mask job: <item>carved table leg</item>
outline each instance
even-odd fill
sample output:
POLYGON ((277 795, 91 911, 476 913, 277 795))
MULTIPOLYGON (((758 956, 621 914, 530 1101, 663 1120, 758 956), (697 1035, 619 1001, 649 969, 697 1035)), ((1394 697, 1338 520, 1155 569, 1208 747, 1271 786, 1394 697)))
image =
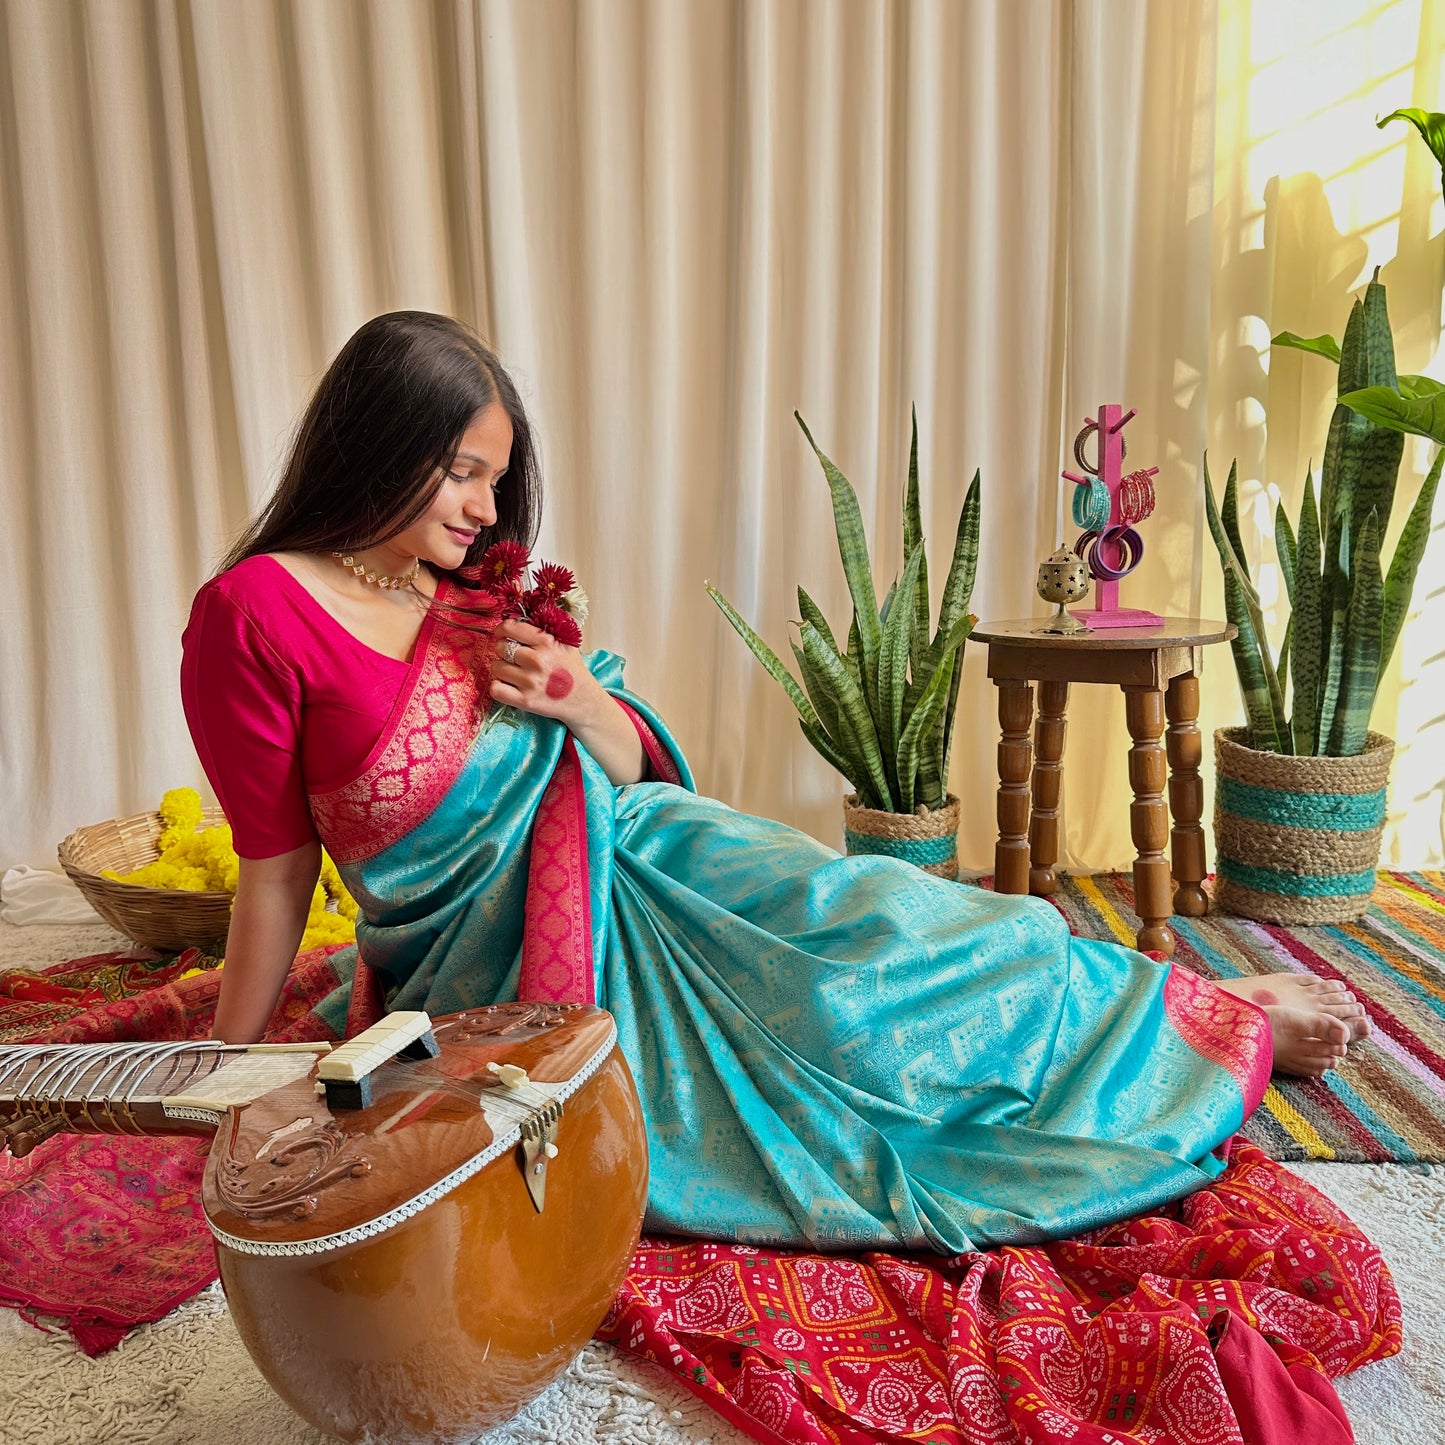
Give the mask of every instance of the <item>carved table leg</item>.
POLYGON ((1163 693, 1157 689, 1125 687, 1126 717, 1132 742, 1129 758, 1129 776, 1134 795, 1131 811, 1131 834, 1138 853, 1134 867, 1135 906, 1142 925, 1136 941, 1140 951, 1155 950, 1172 957, 1176 937, 1166 922, 1171 912, 1169 864, 1162 853, 1169 835, 1169 819, 1163 795, 1166 779, 1165 750, 1160 741, 1165 719, 1163 693))
POLYGON ((1206 873, 1206 842, 1202 826, 1203 790, 1199 769, 1202 756, 1202 739, 1197 723, 1199 704, 1199 686, 1197 676, 1190 674, 1175 677, 1169 684, 1165 704, 1169 724, 1166 741, 1169 766, 1169 805, 1173 820, 1171 854, 1176 885, 1173 901, 1175 914, 1188 917, 1203 917, 1207 911, 1207 897, 1201 885, 1206 873))
POLYGON ((1028 682, 1009 679, 996 679, 999 695, 999 716, 1002 734, 998 749, 999 789, 997 803, 999 834, 995 857, 995 890, 1000 893, 1023 894, 1029 890, 1029 847, 1028 838, 1030 746, 1029 729, 1032 712, 1032 687, 1028 682))
POLYGON ((1030 859, 1029 892, 1035 895, 1051 895, 1058 885, 1054 868, 1059 848, 1059 824, 1058 809, 1062 776, 1061 763, 1065 737, 1068 682, 1044 681, 1039 684, 1039 712, 1035 727, 1035 760, 1032 778, 1032 810, 1029 828, 1030 859))

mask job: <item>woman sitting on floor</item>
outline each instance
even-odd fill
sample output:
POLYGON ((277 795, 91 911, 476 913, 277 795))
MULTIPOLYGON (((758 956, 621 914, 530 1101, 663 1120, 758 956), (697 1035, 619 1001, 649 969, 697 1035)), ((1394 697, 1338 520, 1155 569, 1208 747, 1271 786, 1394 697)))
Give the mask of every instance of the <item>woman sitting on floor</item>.
POLYGON ((1365 1028, 1363 1009, 1343 987, 1312 979, 1250 979, 1220 987, 1116 945, 1074 939, 1049 903, 956 885, 881 856, 842 857, 805 834, 695 794, 687 765, 655 710, 624 687, 621 658, 567 647, 533 625, 488 619, 475 569, 490 543, 534 540, 541 491, 528 421, 507 373, 470 331, 443 317, 405 311, 373 319, 346 344, 315 392, 277 493, 195 603, 185 640, 183 691, 191 731, 243 858, 214 1032, 232 1042, 259 1039, 296 951, 325 843, 360 907, 355 975, 322 1009, 335 1029, 377 988, 387 1006, 443 1013, 515 998, 560 969, 613 1014, 644 1104, 652 1156, 648 1227, 773 1245, 958 1250, 1074 1234, 1189 1194, 1225 1168, 1216 1151, 1260 1101, 1271 1069, 1320 1075, 1365 1028), (574 908, 558 907, 533 859, 542 842, 566 851, 569 825, 573 850, 557 866, 584 881, 574 908), (573 809, 557 828, 534 825, 561 798, 573 809), (513 726, 479 724, 502 704, 513 726))

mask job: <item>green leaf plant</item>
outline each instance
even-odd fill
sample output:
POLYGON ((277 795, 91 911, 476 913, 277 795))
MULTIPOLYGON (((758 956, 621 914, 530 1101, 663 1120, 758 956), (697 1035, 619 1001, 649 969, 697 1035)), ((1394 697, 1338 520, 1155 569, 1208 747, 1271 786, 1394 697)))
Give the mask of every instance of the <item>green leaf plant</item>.
POLYGON ((1393 506, 1405 433, 1426 436, 1445 446, 1445 387, 1427 377, 1397 376, 1384 292, 1377 270, 1362 299, 1355 300, 1342 343, 1281 333, 1273 344, 1302 349, 1338 362, 1337 403, 1330 424, 1316 499, 1315 481, 1307 472, 1298 524, 1293 529, 1281 506, 1276 515, 1275 542, 1291 615, 1277 662, 1266 638, 1260 599, 1239 537, 1237 475, 1232 466, 1219 508, 1216 504, 1206 458, 1204 469, 1206 515, 1224 573, 1226 614, 1238 630, 1233 652, 1252 748, 1301 755, 1349 756, 1364 751, 1377 689, 1398 640, 1429 535, 1445 450, 1439 451, 1410 509, 1387 572, 1380 557, 1393 506))
POLYGON ((929 583, 919 500, 917 423, 915 410, 903 510, 904 565, 880 608, 859 503, 854 488, 816 443, 800 415, 793 414, 820 463, 831 493, 837 544, 852 604, 845 651, 814 600, 799 586, 798 640, 791 645, 801 683, 716 587, 707 584, 707 592, 762 665, 782 687, 795 708, 805 739, 850 783, 865 807, 908 814, 920 807, 943 807, 964 647, 976 619, 968 611, 977 567, 980 521, 980 479, 976 472, 964 499, 936 625, 930 623, 929 583))

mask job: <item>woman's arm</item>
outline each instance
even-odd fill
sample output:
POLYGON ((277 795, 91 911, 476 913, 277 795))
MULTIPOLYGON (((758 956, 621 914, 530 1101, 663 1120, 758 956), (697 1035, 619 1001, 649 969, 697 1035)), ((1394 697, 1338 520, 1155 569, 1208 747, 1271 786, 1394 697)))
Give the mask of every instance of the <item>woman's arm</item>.
POLYGON ((578 649, 561 645, 547 633, 525 622, 509 620, 498 625, 494 637, 497 660, 493 663, 492 699, 561 721, 602 768, 615 787, 638 782, 646 775, 646 759, 640 738, 630 719, 590 672, 578 649))
POLYGON ((313 840, 287 853, 264 859, 241 859, 236 897, 231 916, 221 986, 212 1032, 214 1037, 230 1043, 252 1043, 261 1039, 303 935, 311 901, 320 870, 321 845, 313 840))

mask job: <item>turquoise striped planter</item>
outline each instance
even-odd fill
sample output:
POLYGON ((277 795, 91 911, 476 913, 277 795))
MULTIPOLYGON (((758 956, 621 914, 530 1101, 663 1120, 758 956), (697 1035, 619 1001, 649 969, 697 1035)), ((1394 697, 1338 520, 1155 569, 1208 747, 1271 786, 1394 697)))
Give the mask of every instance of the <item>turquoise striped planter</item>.
POLYGON ((1394 744, 1389 738, 1371 732, 1364 753, 1350 758, 1298 757, 1256 751, 1248 746, 1246 729, 1222 729, 1215 732, 1217 779, 1215 811, 1216 898, 1222 911, 1262 921, 1293 925, 1347 921, 1364 915, 1373 891, 1386 812, 1386 789, 1394 744))
POLYGON ((855 794, 844 799, 844 838, 846 854, 887 856, 910 863, 931 874, 950 879, 958 877, 957 841, 960 807, 958 799, 950 794, 941 808, 932 811, 921 807, 912 815, 875 810, 858 805, 855 794))

